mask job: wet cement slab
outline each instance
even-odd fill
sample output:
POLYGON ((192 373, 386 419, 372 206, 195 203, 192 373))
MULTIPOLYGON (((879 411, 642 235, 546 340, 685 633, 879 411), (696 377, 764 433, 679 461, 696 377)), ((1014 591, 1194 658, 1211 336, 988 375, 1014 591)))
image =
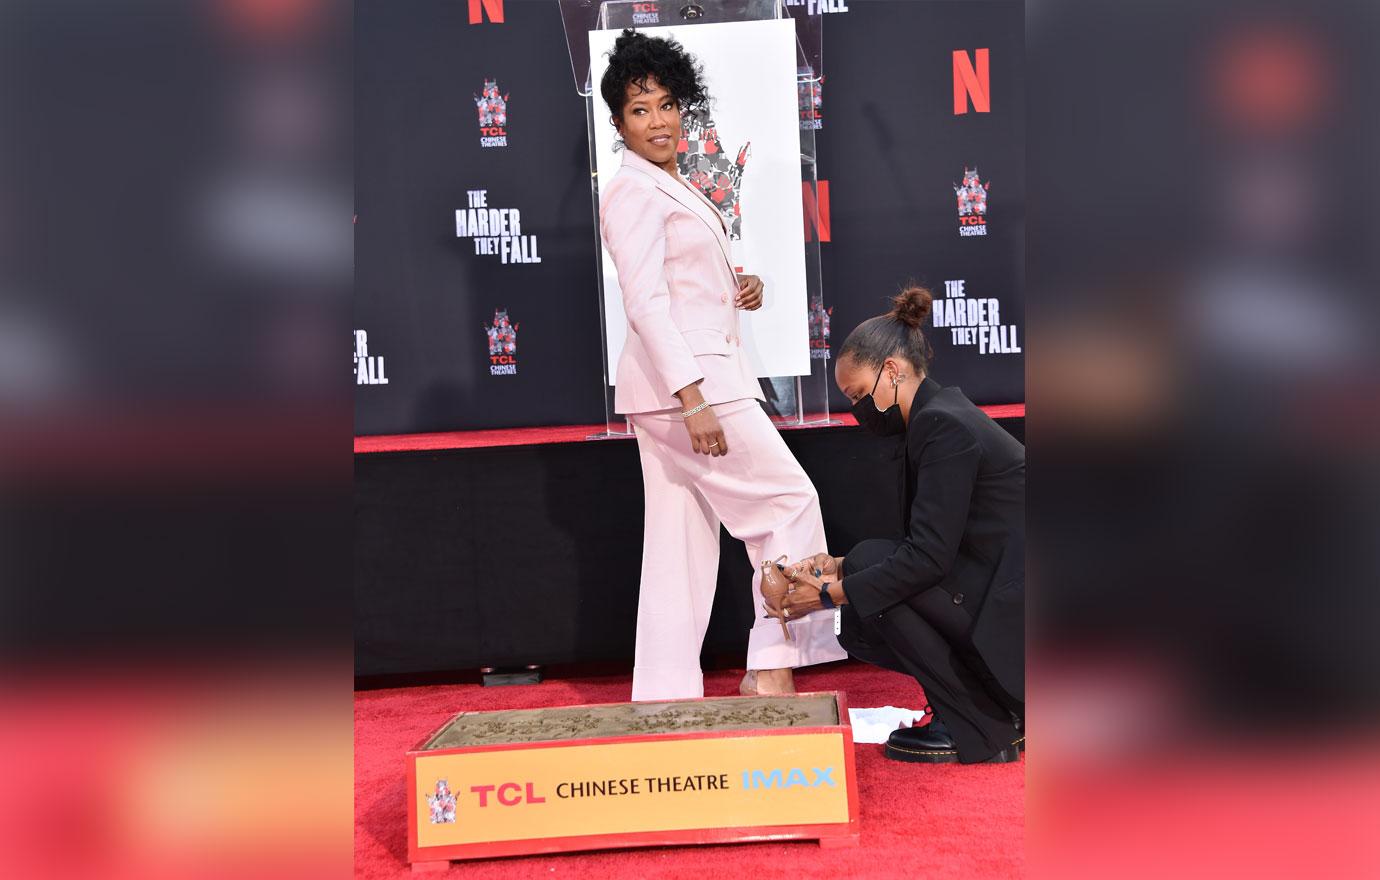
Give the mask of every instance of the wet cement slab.
POLYGON ((422 748, 430 750, 511 743, 537 742, 636 735, 831 726, 839 724, 837 703, 831 694, 716 698, 690 701, 625 703, 599 706, 582 706, 461 713, 429 740, 422 748))

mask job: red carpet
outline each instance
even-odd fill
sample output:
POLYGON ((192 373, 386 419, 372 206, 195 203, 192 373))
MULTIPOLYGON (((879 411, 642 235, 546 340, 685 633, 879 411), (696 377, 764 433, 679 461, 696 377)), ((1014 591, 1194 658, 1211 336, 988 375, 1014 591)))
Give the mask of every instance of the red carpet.
MULTIPOLYGON (((805 877, 900 880, 919 877, 1008 878, 1024 874, 1024 764, 915 766, 886 760, 880 745, 856 745, 863 844, 856 849, 822 850, 813 842, 802 842, 625 850, 453 863, 449 874, 478 878, 561 877, 732 880, 797 880, 805 877)), ((603 677, 547 681, 541 685, 486 688, 475 685, 451 685, 358 692, 355 699, 355 876, 387 879, 412 875, 406 862, 404 752, 458 711, 538 707, 627 700, 630 689, 629 677, 603 677)), ((913 679, 849 661, 797 675, 800 690, 843 690, 852 706, 923 706, 923 696, 913 679)), ((707 696, 736 694, 741 672, 725 671, 706 675, 707 696)))
MULTIPOLYGON (((354 452, 359 453, 421 451, 579 442, 584 441, 591 435, 605 432, 606 424, 595 424, 442 432, 393 435, 367 435, 354 437, 354 452)), ((1025 404, 986 405, 981 407, 992 419, 1025 418, 1025 404)), ((833 413, 832 418, 845 426, 856 426, 856 420, 849 412, 833 413)), ((823 413, 806 417, 810 419, 824 419, 823 413)), ((790 430, 793 426, 785 425, 785 429, 790 430)))

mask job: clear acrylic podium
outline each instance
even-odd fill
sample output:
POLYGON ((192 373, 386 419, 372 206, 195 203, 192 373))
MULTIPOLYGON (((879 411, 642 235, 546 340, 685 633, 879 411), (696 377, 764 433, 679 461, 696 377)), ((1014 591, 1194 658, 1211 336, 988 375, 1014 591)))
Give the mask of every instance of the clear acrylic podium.
MULTIPOLYGON (((709 0, 689 3, 675 0, 559 0, 576 90, 585 99, 598 285, 603 369, 602 384, 606 431, 590 436, 589 440, 631 436, 626 420, 614 411, 613 381, 616 365, 609 363, 607 318, 604 302, 604 278, 599 237, 599 183, 596 164, 595 125, 608 125, 605 109, 590 80, 589 31, 627 28, 644 28, 794 18, 796 31, 797 83, 808 100, 822 77, 822 15, 808 15, 804 6, 788 7, 780 0, 709 0)), ((761 378, 763 405, 775 424, 782 429, 839 423, 830 419, 829 400, 832 366, 829 357, 829 313, 823 296, 818 235, 806 236, 805 267, 811 369, 809 375, 761 378)), ((803 126, 799 132, 801 179, 815 192, 817 180, 815 129, 803 126)), ((812 201, 805 206, 807 225, 814 206, 812 201)))

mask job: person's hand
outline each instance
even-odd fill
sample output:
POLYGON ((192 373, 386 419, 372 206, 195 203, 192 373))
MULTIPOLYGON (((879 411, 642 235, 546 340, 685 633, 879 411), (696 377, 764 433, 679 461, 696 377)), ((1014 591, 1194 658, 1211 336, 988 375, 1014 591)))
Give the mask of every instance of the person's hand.
POLYGON ((739 291, 735 299, 735 306, 740 309, 752 311, 760 308, 763 302, 764 284, 757 275, 738 275, 739 291))
POLYGON ((782 600, 779 614, 770 616, 781 617, 788 621, 796 620, 824 607, 820 597, 820 590, 826 587, 825 583, 808 572, 797 572, 787 568, 787 575, 793 584, 782 600))
POLYGON ((724 433, 712 408, 706 408, 684 420, 690 436, 692 448, 697 453, 717 457, 728 454, 728 445, 724 433))
POLYGON ((826 583, 839 580, 841 576, 842 559, 834 557, 826 553, 818 553, 812 556, 794 563, 788 567, 788 571, 808 573, 820 578, 826 583))

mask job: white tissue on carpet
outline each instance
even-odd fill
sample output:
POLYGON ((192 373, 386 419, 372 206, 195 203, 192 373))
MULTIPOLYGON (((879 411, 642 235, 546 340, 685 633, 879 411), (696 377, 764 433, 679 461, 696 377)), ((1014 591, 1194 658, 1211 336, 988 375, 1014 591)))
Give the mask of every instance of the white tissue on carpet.
POLYGON ((855 743, 885 743, 890 733, 902 727, 910 727, 924 718, 925 714, 923 710, 907 709, 890 706, 875 708, 852 708, 848 710, 855 743))

